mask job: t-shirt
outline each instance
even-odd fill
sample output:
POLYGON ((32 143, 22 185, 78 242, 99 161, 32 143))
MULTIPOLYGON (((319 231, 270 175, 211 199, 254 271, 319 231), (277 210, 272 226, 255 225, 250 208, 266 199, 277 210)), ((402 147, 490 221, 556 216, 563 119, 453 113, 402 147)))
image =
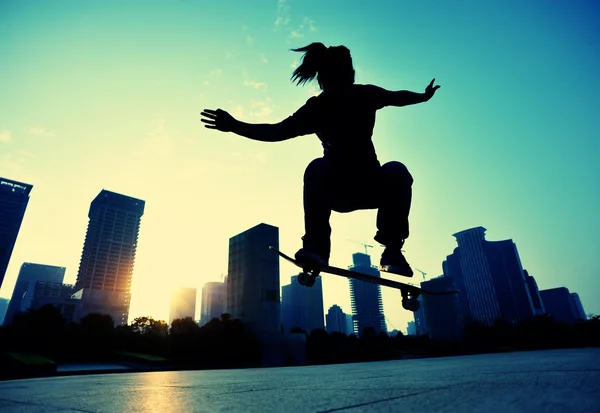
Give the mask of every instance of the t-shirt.
POLYGON ((363 167, 380 166, 372 140, 372 135, 375 123, 376 111, 386 106, 389 94, 388 90, 372 85, 353 85, 342 90, 333 92, 323 92, 318 96, 311 98, 291 116, 284 120, 281 125, 285 134, 290 137, 305 135, 315 133, 321 141, 324 149, 324 157, 330 160, 335 164, 344 167, 363 167))

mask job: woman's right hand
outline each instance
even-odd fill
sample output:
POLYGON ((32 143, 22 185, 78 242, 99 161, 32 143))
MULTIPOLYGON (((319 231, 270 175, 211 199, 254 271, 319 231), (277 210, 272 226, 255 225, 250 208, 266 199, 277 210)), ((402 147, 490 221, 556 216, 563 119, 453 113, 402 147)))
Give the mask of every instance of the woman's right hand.
POLYGON ((211 129, 216 129, 223 132, 231 132, 235 122, 235 118, 225 111, 221 109, 214 110, 210 109, 204 109, 200 114, 206 118, 201 119, 202 122, 206 124, 205 127, 211 129))

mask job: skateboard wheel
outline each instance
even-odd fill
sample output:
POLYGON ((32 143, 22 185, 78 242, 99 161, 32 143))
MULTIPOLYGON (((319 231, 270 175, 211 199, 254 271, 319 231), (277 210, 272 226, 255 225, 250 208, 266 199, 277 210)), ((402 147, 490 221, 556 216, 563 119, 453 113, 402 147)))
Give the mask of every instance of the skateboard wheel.
POLYGON ((409 311, 415 312, 420 308, 420 304, 418 300, 414 297, 410 297, 412 298, 402 299, 402 304, 403 308, 409 311))
MULTIPOLYGON (((298 275, 298 280, 299 284, 304 285, 302 286, 307 286, 308 281, 309 283, 310 276, 305 272, 303 272, 298 275)), ((314 281, 313 282, 314 284, 314 281)))
POLYGON ((307 287, 311 287, 314 285, 317 275, 316 275, 312 273, 303 272, 298 275, 298 280, 299 284, 300 284, 307 287))

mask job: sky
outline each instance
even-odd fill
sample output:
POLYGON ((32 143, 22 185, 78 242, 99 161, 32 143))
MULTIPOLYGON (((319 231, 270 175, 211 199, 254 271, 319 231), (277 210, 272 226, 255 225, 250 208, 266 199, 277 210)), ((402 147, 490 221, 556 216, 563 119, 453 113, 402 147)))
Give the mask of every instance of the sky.
MULTIPOLYGON (((600 8, 596 1, 416 1, 281 0, 175 1, 0 1, 0 176, 35 185, 0 294, 9 298, 23 261, 67 267, 65 282, 75 282, 87 225, 89 204, 103 188, 145 200, 133 280, 130 319, 143 315, 168 320, 170 291, 177 286, 201 287, 205 282, 218 281, 227 273, 228 239, 262 222, 280 227, 280 250, 292 254, 300 247, 303 233, 302 178, 306 165, 323 152, 314 134, 278 143, 262 143, 204 128, 199 113, 205 108, 222 108, 245 122, 270 123, 285 119, 319 91, 315 84, 298 88, 289 79, 301 56, 289 50, 317 41, 328 45, 345 45, 352 51, 357 83, 375 84, 388 89, 422 92, 433 77, 441 87, 431 101, 414 106, 379 110, 373 139, 381 162, 400 160, 414 176, 411 234, 404 247, 408 261, 431 278, 442 274, 442 263, 457 245, 452 233, 478 226, 487 228, 486 240, 514 240, 524 268, 535 277, 540 289, 564 286, 580 295, 586 313, 600 314, 600 218, 600 152, 597 99, 600 92, 600 30, 596 23, 600 8)), ((374 241, 376 210, 332 215, 332 264, 346 268, 365 242, 375 265, 383 249, 374 241)), ((413 314, 401 308, 399 291, 381 287, 388 329, 405 330, 413 314)), ((350 313, 348 280, 325 274, 323 278, 325 312, 333 303, 350 313)), ((298 268, 281 261, 281 285, 288 284, 298 268)), ((423 281, 420 271, 411 281, 423 281)))

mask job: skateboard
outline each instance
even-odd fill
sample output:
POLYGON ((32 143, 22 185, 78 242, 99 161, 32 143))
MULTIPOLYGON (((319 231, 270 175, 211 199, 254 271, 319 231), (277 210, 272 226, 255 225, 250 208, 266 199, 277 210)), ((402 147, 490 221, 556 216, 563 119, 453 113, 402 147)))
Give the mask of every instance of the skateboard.
POLYGON ((377 277, 345 269, 329 266, 324 266, 320 268, 314 268, 308 267, 271 246, 270 245, 269 249, 291 263, 304 270, 298 276, 298 282, 302 285, 308 287, 312 287, 317 277, 321 272, 358 280, 376 284, 398 289, 401 291, 403 308, 409 311, 415 312, 419 309, 420 305, 418 298, 421 294, 438 295, 458 294, 459 290, 438 292, 424 290, 416 286, 392 280, 377 277))

